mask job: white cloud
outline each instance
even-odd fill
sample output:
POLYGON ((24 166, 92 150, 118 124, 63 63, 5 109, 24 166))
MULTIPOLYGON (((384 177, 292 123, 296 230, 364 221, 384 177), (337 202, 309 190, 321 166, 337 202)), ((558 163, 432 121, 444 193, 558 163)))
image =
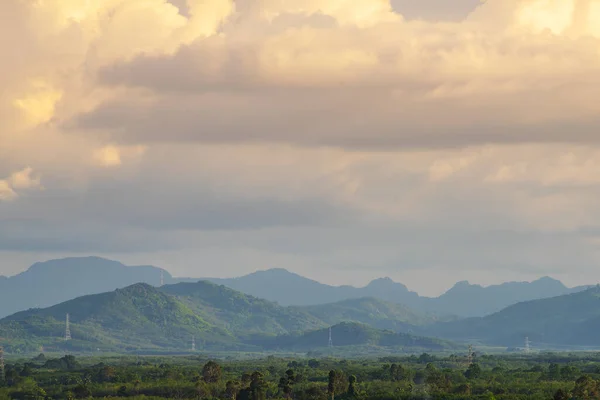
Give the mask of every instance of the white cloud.
POLYGON ((593 233, 600 224, 596 203, 600 175, 599 136, 600 0, 490 0, 462 19, 472 1, 461 2, 459 14, 447 9, 447 0, 428 0, 429 10, 406 1, 366 0, 108 0, 102 1, 48 0, 41 2, 0 2, 0 46, 5 60, 0 69, 0 177, 0 200, 10 200, 45 185, 44 199, 23 195, 24 201, 2 202, 0 232, 5 247, 26 251, 78 251, 125 252, 128 246, 140 253, 154 251, 192 253, 198 242, 213 243, 211 262, 221 255, 235 264, 251 253, 254 269, 264 260, 306 268, 319 264, 344 267, 387 269, 422 267, 458 270, 484 265, 500 274, 505 265, 526 264, 530 273, 541 270, 564 271, 579 263, 584 272, 597 261, 593 233), (496 259, 500 247, 504 260, 496 259))
POLYGON ((13 200, 19 197, 20 192, 32 189, 42 189, 40 177, 35 175, 33 169, 29 167, 27 167, 22 170, 16 171, 7 178, 0 181, 0 201, 5 200, 3 201, 13 200))
POLYGON ((5 201, 11 200, 17 197, 17 195, 10 185, 8 181, 6 180, 0 180, 0 200, 5 201))

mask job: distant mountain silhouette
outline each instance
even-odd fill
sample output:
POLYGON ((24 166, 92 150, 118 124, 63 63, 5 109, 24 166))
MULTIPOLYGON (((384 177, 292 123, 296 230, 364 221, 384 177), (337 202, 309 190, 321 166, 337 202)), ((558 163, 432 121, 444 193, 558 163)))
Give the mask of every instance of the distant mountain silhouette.
MULTIPOLYGON (((372 298, 395 304, 401 304, 416 312, 447 316, 452 315, 462 317, 485 316, 518 302, 556 296, 583 290, 587 287, 568 288, 558 281, 547 277, 531 282, 511 282, 486 287, 460 282, 438 298, 423 297, 389 278, 375 279, 364 287, 342 286, 330 286, 282 269, 270 269, 235 278, 205 278, 207 280, 255 297, 278 303, 283 306, 306 306, 333 303, 351 299, 372 298)), ((35 307, 47 307, 79 296, 109 291, 136 283, 145 283, 156 286, 160 284, 161 270, 164 275, 165 285, 180 282, 197 282, 201 278, 174 278, 167 272, 154 266, 126 266, 119 262, 96 257, 82 257, 53 260, 34 264, 27 271, 12 277, 0 277, 0 318, 15 312, 35 307)))
POLYGON ((349 286, 329 286, 282 269, 272 269, 257 272, 241 277, 228 279, 206 278, 211 281, 254 296, 260 297, 286 305, 316 305, 358 298, 371 297, 393 303, 405 305, 413 310, 441 315, 453 315, 463 317, 483 316, 492 313, 519 302, 556 296, 584 290, 590 286, 568 288, 559 281, 548 277, 544 277, 532 282, 510 282, 486 287, 471 284, 465 281, 459 283, 437 298, 423 297, 409 290, 405 285, 395 282, 389 278, 382 278, 374 280, 364 287, 360 288, 349 286))
POLYGON ((434 308, 437 312, 454 314, 467 317, 472 316, 484 316, 501 310, 513 304, 525 301, 547 298, 581 291, 586 289, 590 286, 584 286, 570 289, 559 281, 548 277, 544 277, 532 282, 509 282, 485 287, 471 284, 465 281, 460 282, 432 302, 434 308))
POLYGON ((169 273, 156 267, 150 266, 136 266, 128 267, 119 262, 96 257, 83 257, 81 258, 67 258, 47 261, 34 264, 26 271, 12 277, 0 277, 0 318, 16 312, 36 307, 47 307, 79 296, 105 292, 128 286, 135 283, 146 283, 159 286, 161 273, 163 271, 165 283, 172 283, 173 279, 169 273))
POLYGON ((258 297, 277 302, 283 305, 294 305, 298 306, 315 305, 338 302, 344 300, 368 297, 373 297, 385 301, 412 306, 418 304, 420 298, 417 293, 409 291, 404 285, 394 282, 389 278, 376 279, 363 288, 358 288, 351 286, 333 286, 321 283, 280 268, 255 272, 238 278, 205 278, 206 280, 258 297))
POLYGON ((488 344, 508 346, 523 346, 525 336, 529 338, 534 346, 540 348, 559 346, 600 346, 600 337, 597 333, 600 329, 600 285, 580 292, 549 298, 518 303, 494 314, 479 318, 471 318, 455 322, 441 323, 427 328, 423 331, 430 335, 438 335, 446 338, 476 341, 488 344))

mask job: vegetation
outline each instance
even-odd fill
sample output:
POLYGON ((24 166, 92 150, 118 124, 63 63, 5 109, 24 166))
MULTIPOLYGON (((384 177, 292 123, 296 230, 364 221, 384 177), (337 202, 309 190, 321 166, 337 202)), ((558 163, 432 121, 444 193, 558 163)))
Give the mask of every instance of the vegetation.
POLYGON ((565 345, 573 347, 582 346, 600 346, 600 337, 597 333, 600 326, 600 285, 581 292, 550 298, 519 303, 491 315, 480 318, 472 318, 459 321, 440 324, 426 330, 429 335, 440 336, 452 339, 467 338, 489 344, 512 346, 521 345, 526 336, 539 345, 556 346, 565 345))
POLYGON ((364 346, 386 348, 390 351, 404 351, 408 348, 435 351, 457 348, 451 342, 380 330, 355 322, 341 322, 354 319, 400 327, 406 324, 395 319, 422 321, 426 318, 410 312, 401 306, 387 305, 379 301, 366 299, 323 307, 332 312, 325 322, 323 311, 307 308, 285 307, 207 282, 183 283, 157 288, 141 283, 111 292, 81 297, 46 309, 33 309, 15 314, 0 321, 0 343, 11 353, 31 353, 43 347, 48 351, 64 350, 83 352, 150 352, 155 351, 186 352, 190 350, 192 336, 196 339, 200 348, 224 351, 279 351, 314 350, 327 346, 328 328, 333 322, 340 321, 333 328, 338 346, 364 346), (70 314, 72 341, 63 341, 66 313, 70 314), (378 305, 388 314, 375 312, 378 305), (350 313, 350 305, 356 306, 350 313))
POLYGON ((464 356, 437 357, 429 354, 414 356, 348 360, 344 359, 275 358, 271 357, 255 360, 210 360, 203 357, 122 357, 114 359, 85 358, 77 359, 72 356, 46 359, 43 355, 31 359, 11 360, 6 366, 6 379, 0 383, 0 399, 94 399, 98 398, 167 399, 258 399, 338 400, 369 399, 379 400, 396 399, 411 400, 452 399, 505 400, 538 399, 542 400, 597 399, 600 394, 600 357, 596 354, 548 354, 529 355, 477 355, 471 365, 466 365, 464 356))

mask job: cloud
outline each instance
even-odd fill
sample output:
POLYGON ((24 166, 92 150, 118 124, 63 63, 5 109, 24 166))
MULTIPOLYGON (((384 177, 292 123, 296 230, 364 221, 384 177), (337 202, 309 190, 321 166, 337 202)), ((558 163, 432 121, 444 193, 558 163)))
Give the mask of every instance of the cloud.
POLYGON ((17 197, 16 193, 12 188, 7 180, 0 180, 0 200, 11 200, 17 197))
POLYGON ((0 180, 0 201, 7 201, 16 199, 21 193, 31 189, 42 189, 41 184, 41 180, 39 176, 35 176, 32 167, 27 167, 22 170, 15 172, 5 179, 0 180))
POLYGON ((388 2, 352 2, 353 7, 337 2, 323 3, 241 2, 236 16, 223 25, 222 34, 199 40, 169 55, 141 55, 125 64, 119 62, 100 69, 100 81, 109 86, 131 89, 130 96, 113 99, 74 119, 76 128, 103 130, 116 142, 130 143, 180 140, 200 143, 264 141, 313 146, 338 146, 350 148, 404 147, 447 147, 494 143, 597 142, 598 104, 592 100, 597 94, 600 59, 597 50, 600 40, 595 35, 592 10, 578 18, 574 2, 525 1, 490 1, 471 14, 466 21, 447 23, 406 21, 392 11, 388 2), (333 18, 333 23, 323 25, 314 21, 315 12, 333 18), (288 14, 296 16, 288 26, 276 22, 288 14))
POLYGON ((4 62, 0 71, 0 201, 0 216, 0 242, 5 253, 99 253, 173 260, 185 274, 201 276, 196 260, 206 253, 207 262, 228 271, 243 272, 268 265, 318 271, 335 277, 343 267, 363 277, 373 274, 399 275, 415 269, 463 272, 479 268, 490 280, 541 271, 582 273, 595 280, 591 267, 600 260, 597 254, 599 135, 600 0, 581 1, 563 0, 413 1, 393 0, 107 0, 100 2, 48 0, 41 2, 0 2, 0 46, 4 62))

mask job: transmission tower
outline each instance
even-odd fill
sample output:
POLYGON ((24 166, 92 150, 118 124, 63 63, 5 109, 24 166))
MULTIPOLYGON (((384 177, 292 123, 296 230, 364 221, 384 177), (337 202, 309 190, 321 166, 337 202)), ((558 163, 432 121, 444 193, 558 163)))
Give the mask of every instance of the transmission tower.
POLYGON ((65 335, 65 336, 64 340, 67 341, 71 340, 70 323, 69 315, 67 312, 66 316, 65 335))
POLYGON ((196 351, 196 347, 195 336, 192 336, 192 341, 191 348, 192 352, 196 351))
POLYGON ((473 346, 470 344, 468 347, 467 362, 467 366, 469 366, 473 364, 473 354, 474 356, 473 346))
POLYGON ((3 347, 0 347, 0 382, 4 382, 5 380, 5 370, 4 355, 4 351, 3 347))
POLYGON ((329 336, 328 343, 328 347, 333 347, 332 334, 332 330, 330 326, 329 331, 329 336))
POLYGON ((160 286, 163 286, 164 284, 164 272, 165 271, 161 270, 160 281, 160 286))
POLYGON ((531 350, 530 344, 531 344, 528 337, 525 337, 525 345, 524 350, 526 354, 529 354, 531 350))

